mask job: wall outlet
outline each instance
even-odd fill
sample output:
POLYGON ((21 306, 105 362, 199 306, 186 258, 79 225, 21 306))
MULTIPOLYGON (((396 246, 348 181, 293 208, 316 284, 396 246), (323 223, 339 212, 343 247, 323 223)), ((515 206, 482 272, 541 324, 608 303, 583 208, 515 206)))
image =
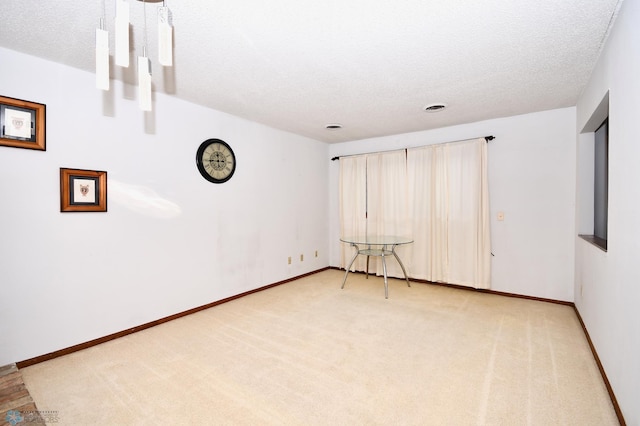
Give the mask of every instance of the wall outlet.
POLYGON ((292 262, 292 258, 290 257, 288 257, 288 264, 290 265, 292 262))
POLYGON ((300 261, 302 262, 304 260, 304 256, 302 253, 300 256, 300 261))
POLYGON ((317 259, 318 255, 318 250, 316 250, 315 252, 315 256, 317 259))

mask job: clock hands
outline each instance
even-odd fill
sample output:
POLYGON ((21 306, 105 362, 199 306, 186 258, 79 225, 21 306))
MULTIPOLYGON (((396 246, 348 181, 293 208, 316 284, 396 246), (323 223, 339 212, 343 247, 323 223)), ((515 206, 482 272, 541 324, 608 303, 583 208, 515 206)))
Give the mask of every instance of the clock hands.
POLYGON ((222 170, 226 167, 227 161, 224 155, 223 155, 219 152, 215 152, 213 153, 212 153, 208 160, 209 164, 216 170, 222 170))

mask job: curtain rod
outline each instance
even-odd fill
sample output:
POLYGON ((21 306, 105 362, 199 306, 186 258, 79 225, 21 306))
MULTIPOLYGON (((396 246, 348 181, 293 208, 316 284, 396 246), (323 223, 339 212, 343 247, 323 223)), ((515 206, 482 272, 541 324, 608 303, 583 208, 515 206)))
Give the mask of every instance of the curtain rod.
MULTIPOLYGON (((348 157, 358 155, 364 155, 362 154, 349 154, 351 155, 338 156, 331 158, 331 161, 339 160, 342 157, 348 157)), ((457 142, 461 142, 474 139, 478 139, 476 138, 469 138, 471 139, 467 139, 456 141, 455 141, 440 143, 439 144, 453 143, 457 142)), ((484 139, 488 142, 496 138, 492 135, 489 136, 485 136, 484 139)), ((384 152, 388 152, 395 151, 397 150, 391 150, 389 151, 382 151, 366 153, 367 154, 374 154, 384 152)), ((405 150, 408 148, 404 148, 405 150)), ((435 145, 437 144, 432 144, 435 145)))

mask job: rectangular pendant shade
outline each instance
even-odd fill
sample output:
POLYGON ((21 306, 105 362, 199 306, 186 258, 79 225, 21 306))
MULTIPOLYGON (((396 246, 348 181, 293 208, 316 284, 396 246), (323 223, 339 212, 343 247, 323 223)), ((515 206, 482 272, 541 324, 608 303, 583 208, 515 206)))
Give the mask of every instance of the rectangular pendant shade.
POLYGON ((108 35, 108 31, 98 28, 96 31, 96 85, 96 89, 109 90, 109 54, 108 35))
POLYGON ((129 3, 125 0, 117 0, 116 5, 115 30, 115 62, 117 66, 128 67, 129 65, 129 28, 130 18, 129 3))
POLYGON ((138 88, 139 106, 142 111, 152 111, 152 98, 151 83, 150 62, 149 58, 142 56, 138 57, 138 88))
POLYGON ((158 11, 158 32, 159 54, 159 63, 164 66, 173 66, 173 54, 172 50, 173 42, 173 30, 171 13, 168 7, 160 7, 158 11))

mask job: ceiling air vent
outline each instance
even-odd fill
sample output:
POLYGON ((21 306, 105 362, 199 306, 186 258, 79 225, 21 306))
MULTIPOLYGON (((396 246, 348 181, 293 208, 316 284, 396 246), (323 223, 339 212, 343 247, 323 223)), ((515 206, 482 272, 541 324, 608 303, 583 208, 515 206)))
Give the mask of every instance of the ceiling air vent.
POLYGON ((437 103, 435 104, 431 104, 424 107, 424 110, 427 112, 437 112, 443 110, 445 107, 446 109, 446 104, 441 103, 437 103))

